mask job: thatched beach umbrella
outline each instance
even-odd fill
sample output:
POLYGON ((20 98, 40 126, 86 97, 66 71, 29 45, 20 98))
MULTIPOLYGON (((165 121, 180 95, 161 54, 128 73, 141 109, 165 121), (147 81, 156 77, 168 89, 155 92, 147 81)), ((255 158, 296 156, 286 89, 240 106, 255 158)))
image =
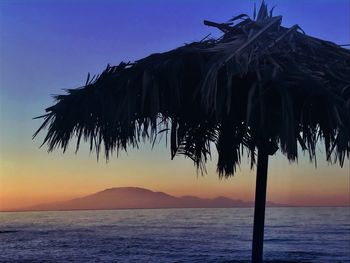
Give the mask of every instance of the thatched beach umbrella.
POLYGON ((82 139, 89 142, 91 151, 95 150, 98 155, 102 150, 107 160, 113 151, 118 152, 137 145, 145 138, 153 142, 159 133, 169 133, 171 157, 181 154, 191 158, 197 167, 202 170, 211 153, 210 145, 215 145, 218 154, 217 171, 220 177, 232 177, 244 151, 249 156, 252 169, 257 162, 256 194, 253 239, 253 262, 262 262, 268 157, 279 149, 291 161, 298 160, 298 147, 308 152, 311 162, 316 158, 316 145, 319 140, 323 141, 327 161, 343 163, 350 153, 350 51, 335 44, 306 35, 296 24, 290 28, 281 26, 282 16, 272 16, 263 2, 257 16, 252 19, 245 15, 239 15, 225 23, 203 22, 207 25, 215 27, 224 33, 219 39, 207 38, 161 54, 154 54, 132 63, 121 63, 117 66, 108 66, 100 75, 93 78, 88 77, 85 85, 81 88, 67 90, 67 94, 55 96, 56 104, 46 109, 43 123, 35 135, 47 126, 47 134, 43 143, 48 145, 49 151, 59 148, 67 149, 69 142, 73 137, 77 138, 77 151, 82 139))

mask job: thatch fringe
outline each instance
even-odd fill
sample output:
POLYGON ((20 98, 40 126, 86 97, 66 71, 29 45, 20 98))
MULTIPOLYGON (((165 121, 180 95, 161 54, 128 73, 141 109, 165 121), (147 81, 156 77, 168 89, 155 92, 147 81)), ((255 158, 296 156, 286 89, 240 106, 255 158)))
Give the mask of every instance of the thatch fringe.
POLYGON ((108 66, 99 77, 91 79, 89 75, 83 88, 67 90, 67 94, 55 96, 56 104, 46 110, 43 124, 34 135, 47 126, 48 130, 43 144, 48 144, 49 151, 59 148, 66 150, 72 137, 77 136, 77 151, 82 139, 90 144, 90 149, 99 153, 102 145, 107 159, 112 151, 125 150, 129 147, 138 147, 141 140, 148 139, 153 143, 160 132, 169 132, 171 155, 182 154, 192 159, 198 168, 204 169, 211 152, 210 144, 215 143, 218 154, 218 172, 220 176, 231 176, 241 161, 242 149, 247 150, 253 167, 255 163, 255 150, 266 142, 273 148, 277 145, 291 162, 298 159, 298 145, 309 154, 310 160, 315 160, 317 141, 323 140, 328 161, 343 164, 345 157, 349 158, 350 148, 350 51, 335 44, 306 35, 297 24, 289 29, 281 26, 282 16, 273 17, 263 2, 255 21, 243 14, 221 24, 205 21, 206 25, 217 27, 225 34, 218 39, 207 38, 161 54, 154 54, 133 63, 122 63, 115 67, 108 66))

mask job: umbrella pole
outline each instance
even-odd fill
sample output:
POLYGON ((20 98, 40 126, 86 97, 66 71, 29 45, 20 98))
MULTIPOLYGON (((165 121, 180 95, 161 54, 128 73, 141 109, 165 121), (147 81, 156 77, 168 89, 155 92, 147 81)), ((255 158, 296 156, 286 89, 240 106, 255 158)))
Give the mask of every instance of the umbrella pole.
POLYGON ((265 214, 266 196, 267 179, 268 161, 268 153, 265 146, 258 149, 258 159, 256 179, 256 189, 255 200, 254 219, 253 238, 252 251, 252 263, 263 263, 263 253, 264 231, 265 214))

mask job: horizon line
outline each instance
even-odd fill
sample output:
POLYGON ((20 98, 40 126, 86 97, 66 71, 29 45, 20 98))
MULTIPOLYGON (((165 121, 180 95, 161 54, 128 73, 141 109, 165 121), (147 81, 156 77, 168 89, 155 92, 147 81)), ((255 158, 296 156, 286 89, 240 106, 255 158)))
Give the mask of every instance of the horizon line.
MULTIPOLYGON (((0 210, 0 213, 11 213, 26 212, 24 213, 31 212, 67 212, 90 211, 104 211, 127 210, 151 210, 174 209, 250 209, 255 207, 253 206, 245 207, 206 207, 208 208, 202 207, 174 207, 152 208, 126 208, 104 209, 98 209, 100 208, 92 209, 72 209, 50 210, 32 210, 28 209, 18 210, 13 209, 5 210, 0 210)), ((270 206, 265 206, 268 208, 349 208, 350 204, 344 205, 294 205, 282 204, 284 205, 270 206)))

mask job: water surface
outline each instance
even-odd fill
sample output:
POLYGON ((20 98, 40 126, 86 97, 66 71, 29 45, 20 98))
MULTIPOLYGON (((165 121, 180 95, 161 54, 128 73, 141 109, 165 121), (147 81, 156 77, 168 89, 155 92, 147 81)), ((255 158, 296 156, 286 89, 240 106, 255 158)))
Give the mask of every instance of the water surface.
MULTIPOLYGON (((252 222, 253 208, 230 208, 228 209, 165 209, 82 211, 38 212, 0 212, 0 262, 214 262, 249 262, 252 236, 252 222)), ((265 253, 264 257, 267 262, 308 262, 327 263, 350 262, 350 208, 266 208, 265 253)))

